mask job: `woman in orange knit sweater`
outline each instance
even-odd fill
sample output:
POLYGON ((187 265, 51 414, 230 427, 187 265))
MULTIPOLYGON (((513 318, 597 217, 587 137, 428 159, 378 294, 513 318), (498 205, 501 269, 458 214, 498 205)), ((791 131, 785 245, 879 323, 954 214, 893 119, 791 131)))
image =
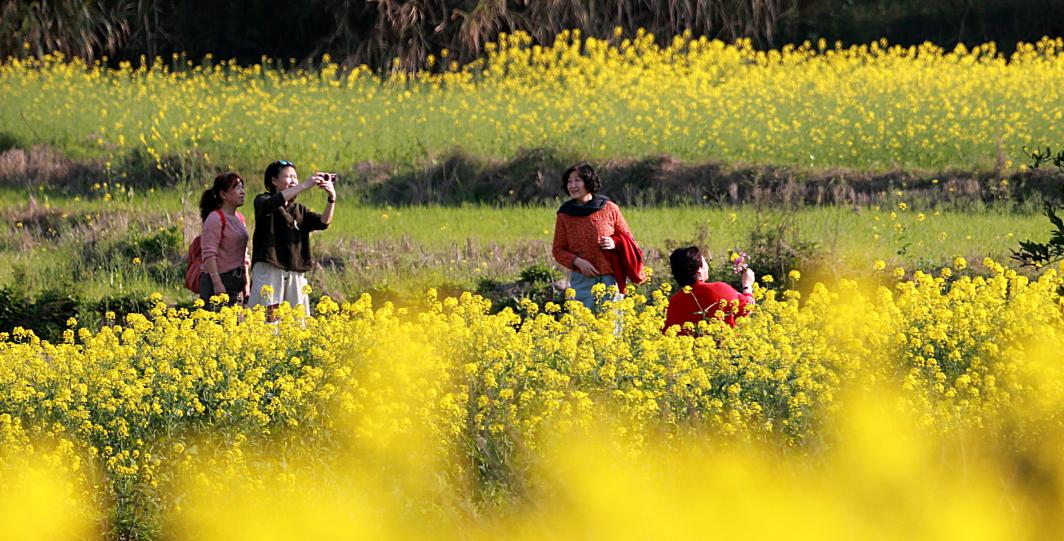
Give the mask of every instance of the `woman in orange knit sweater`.
POLYGON ((572 166, 561 177, 561 187, 571 199, 561 206, 557 213, 552 250, 553 256, 561 265, 570 270, 570 287, 576 291, 576 299, 589 308, 594 308, 595 300, 591 290, 595 284, 602 283, 608 287, 618 285, 611 259, 604 251, 615 250, 617 246, 613 236, 619 234, 631 234, 618 206, 605 196, 596 194, 601 186, 600 178, 591 165, 585 163, 572 166))

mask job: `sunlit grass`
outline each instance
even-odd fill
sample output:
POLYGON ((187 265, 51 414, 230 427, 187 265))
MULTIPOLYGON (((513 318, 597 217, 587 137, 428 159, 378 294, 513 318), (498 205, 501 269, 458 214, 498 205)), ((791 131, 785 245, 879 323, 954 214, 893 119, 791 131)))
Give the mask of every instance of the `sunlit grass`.
MULTIPOLYGON (((785 244, 810 243, 806 264, 816 266, 825 277, 872 273, 877 262, 890 268, 935 270, 959 256, 977 262, 988 256, 1005 262, 1021 240, 1046 238, 1049 222, 1033 209, 1017 210, 1004 204, 973 208, 968 211, 913 207, 898 201, 889 207, 801 207, 793 208, 741 206, 624 207, 623 211, 651 265, 667 273, 667 253, 680 245, 697 244, 711 253, 711 265, 721 265, 728 249, 751 250, 752 231, 778 231, 785 244)), ((354 295, 362 291, 386 290, 415 295, 429 287, 475 289, 479 279, 514 280, 522 269, 535 264, 554 265, 550 252, 556 206, 501 207, 482 205, 389 207, 346 203, 341 197, 332 227, 313 236, 314 252, 328 260, 326 268, 315 274, 332 294, 354 295)), ((37 205, 63 215, 82 217, 109 216, 102 225, 63 232, 54 241, 35 241, 15 223, 6 224, 9 239, 27 238, 29 250, 13 240, 0 263, 0 275, 14 277, 17 271, 31 276, 31 282, 42 286, 70 276, 72 266, 111 241, 151 233, 162 227, 177 227, 189 240, 200 231, 194 206, 183 212, 179 191, 165 190, 106 200, 97 196, 73 197, 36 193, 37 205), (90 232, 103 243, 87 249, 85 233, 90 232), (33 269, 51 269, 48 280, 33 269)), ((82 269, 89 276, 75 284, 93 297, 124 292, 146 294, 158 289, 175 301, 189 297, 177 283, 161 284, 152 280, 141 266, 122 260, 98 268, 82 269)), ((0 201, 12 216, 26 212, 28 197, 23 191, 0 191, 0 201)), ((303 194, 299 200, 319 211, 324 202, 318 193, 303 194)), ((255 228, 250 202, 243 207, 251 231, 255 228)))

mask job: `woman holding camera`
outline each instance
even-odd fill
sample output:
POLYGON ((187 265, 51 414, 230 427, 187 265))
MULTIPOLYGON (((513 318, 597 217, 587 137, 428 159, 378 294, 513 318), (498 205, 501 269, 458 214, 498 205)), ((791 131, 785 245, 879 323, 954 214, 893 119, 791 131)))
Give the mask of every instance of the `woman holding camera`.
POLYGON ((274 309, 283 302, 288 302, 294 307, 301 304, 303 312, 309 315, 309 299, 305 290, 307 283, 305 275, 313 266, 309 237, 310 232, 327 229, 333 219, 336 196, 334 185, 335 175, 319 172, 300 183, 295 165, 287 160, 278 160, 267 167, 264 173, 264 184, 267 191, 257 196, 254 201, 256 223, 253 239, 250 306, 262 305, 267 307, 267 320, 275 320, 274 309), (299 194, 316 186, 327 193, 327 202, 321 215, 294 201, 299 194), (264 286, 269 286, 269 290, 264 292, 264 286))
POLYGON ((247 249, 249 236, 242 216, 237 209, 245 203, 245 188, 243 179, 235 171, 217 175, 212 186, 202 193, 199 205, 203 225, 200 243, 203 263, 200 268, 199 294, 208 309, 212 308, 210 297, 224 293, 228 296, 227 305, 242 304, 247 297, 248 281, 247 269, 249 264, 247 249))

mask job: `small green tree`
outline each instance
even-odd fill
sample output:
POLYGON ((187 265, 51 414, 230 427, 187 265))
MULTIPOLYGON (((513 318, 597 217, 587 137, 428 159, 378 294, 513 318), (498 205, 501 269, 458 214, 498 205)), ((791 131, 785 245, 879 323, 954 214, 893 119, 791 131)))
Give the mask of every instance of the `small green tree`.
MULTIPOLYGON (((1043 243, 1028 240, 1020 242, 1020 250, 1012 250, 1012 258, 1024 266, 1039 268, 1064 259, 1064 221, 1056 213, 1056 201, 1046 200, 1044 213, 1054 227, 1049 240, 1043 243)), ((1047 147, 1044 152, 1024 150, 1032 158, 1031 169, 1036 170, 1046 164, 1051 163, 1064 175, 1064 149, 1054 155, 1051 149, 1047 147)))

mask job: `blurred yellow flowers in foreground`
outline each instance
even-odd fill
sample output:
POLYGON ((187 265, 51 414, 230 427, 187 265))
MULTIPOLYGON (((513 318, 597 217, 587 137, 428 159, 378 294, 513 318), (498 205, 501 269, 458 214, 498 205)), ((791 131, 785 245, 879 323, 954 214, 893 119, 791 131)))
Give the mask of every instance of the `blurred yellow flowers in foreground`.
POLYGON ((575 302, 541 311, 528 302, 517 312, 488 313, 489 301, 469 294, 441 299, 431 290, 417 306, 375 305, 368 295, 342 306, 324 297, 311 318, 282 305, 278 324, 266 324, 263 310, 184 311, 157 304, 150 312, 95 331, 73 327, 62 344, 45 343, 21 328, 0 337, 0 539, 114 538, 249 539, 334 538, 779 538, 842 539, 1049 538, 1062 527, 1059 494, 1064 488, 1064 456, 1060 452, 1064 407, 1064 281, 1054 268, 1031 280, 989 260, 990 276, 929 275, 916 270, 908 280, 881 286, 845 280, 830 288, 818 283, 800 295, 759 290, 757 310, 734 329, 715 321, 700 323, 698 338, 660 332, 667 290, 640 289, 596 316, 575 302))

